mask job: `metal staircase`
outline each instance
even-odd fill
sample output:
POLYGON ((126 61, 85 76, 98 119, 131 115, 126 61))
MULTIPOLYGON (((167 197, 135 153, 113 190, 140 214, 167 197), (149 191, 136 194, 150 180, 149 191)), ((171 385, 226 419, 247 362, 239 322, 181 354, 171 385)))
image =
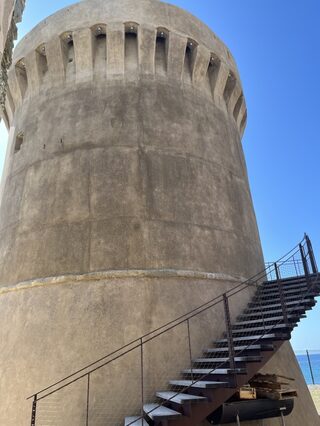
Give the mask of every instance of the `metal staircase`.
MULTIPOLYGON (((30 397, 33 401, 31 426, 36 425, 37 409, 39 402, 80 380, 88 380, 89 386, 91 374, 102 368, 107 368, 112 363, 136 350, 141 352, 141 377, 139 401, 136 414, 125 418, 123 425, 145 426, 149 425, 162 426, 197 426, 231 397, 239 387, 247 383, 266 363, 274 355, 284 342, 290 340, 292 330, 312 307, 316 304, 315 298, 320 295, 320 277, 309 238, 306 235, 301 243, 276 263, 268 264, 265 270, 251 279, 238 285, 231 290, 169 323, 89 365, 30 397), (187 357, 190 361, 180 375, 169 380, 165 389, 161 388, 152 395, 146 389, 146 377, 144 362, 144 350, 148 342, 167 334, 184 323, 187 327, 187 357), (219 339, 215 340, 214 345, 205 349, 200 357, 193 357, 192 339, 190 333, 190 321, 202 314, 217 309, 221 310, 226 329, 219 339), (245 291, 253 295, 244 312, 233 320, 234 303, 238 294, 245 291)), ((86 426, 90 426, 90 403, 86 408, 86 426)), ((90 401, 90 387, 87 386, 87 401, 90 401)), ((115 426, 121 423, 115 419, 109 424, 115 426)))

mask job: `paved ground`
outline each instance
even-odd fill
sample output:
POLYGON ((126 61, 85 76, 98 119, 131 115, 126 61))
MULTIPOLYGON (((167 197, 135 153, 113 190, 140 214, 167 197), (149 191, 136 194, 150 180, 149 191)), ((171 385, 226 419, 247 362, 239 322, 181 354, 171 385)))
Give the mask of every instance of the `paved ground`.
POLYGON ((309 389, 311 393, 318 411, 318 412, 320 416, 320 385, 309 385, 309 389))

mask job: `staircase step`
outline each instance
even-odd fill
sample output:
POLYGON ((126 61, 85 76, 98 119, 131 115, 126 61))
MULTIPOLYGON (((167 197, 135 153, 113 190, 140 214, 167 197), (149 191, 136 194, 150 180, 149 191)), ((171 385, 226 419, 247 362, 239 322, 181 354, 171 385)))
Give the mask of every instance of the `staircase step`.
MULTIPOLYGON (((244 321, 238 321, 233 325, 236 326, 240 326, 253 324, 271 322, 277 322, 282 320, 285 318, 282 316, 276 316, 274 317, 267 317, 259 319, 250 320, 244 321)), ((290 320, 294 320, 296 321, 301 318, 305 318, 307 316, 305 315, 290 315, 290 314, 286 317, 290 320)))
MULTIPOLYGON (((283 318, 282 313, 283 315, 283 313, 282 309, 276 309, 278 310, 264 311, 263 310, 263 315, 265 319, 271 318, 274 317, 283 318)), ((287 309, 288 314, 292 313, 293 318, 294 317, 298 317, 302 316, 305 317, 305 309, 302 307, 292 307, 287 309)), ((252 313, 243 314, 238 317, 239 321, 246 320, 246 318, 250 318, 261 317, 256 320, 262 320, 262 312, 250 312, 252 313)), ((255 320, 254 318, 253 321, 255 320)))
POLYGON ((271 325, 273 326, 268 326, 265 328, 264 326, 248 328, 234 329, 232 331, 233 334, 247 333, 266 332, 266 333, 271 332, 275 330, 291 329, 295 327, 297 324, 295 323, 290 323, 289 327, 287 324, 281 323, 282 324, 271 325))
MULTIPOLYGON (((304 275, 300 275, 302 276, 296 276, 284 278, 281 279, 281 282, 286 285, 288 284, 292 284, 302 282, 306 282, 306 276, 304 275)), ((270 280, 265 283, 265 285, 274 285, 278 284, 278 282, 275 278, 274 280, 270 280)), ((317 274, 310 274, 310 279, 316 278, 317 276, 317 274)))
MULTIPOLYGON (((300 282, 286 283, 281 283, 282 287, 285 287, 290 289, 294 289, 304 287, 308 287, 308 286, 305 280, 300 282)), ((280 287, 278 283, 273 284, 265 283, 260 287, 261 291, 272 291, 280 287)))
POLYGON ((181 405, 192 403, 207 402, 207 398, 206 397, 191 395, 192 394, 179 393, 167 391, 162 391, 164 392, 158 392, 156 393, 157 397, 169 402, 175 403, 181 405))
MULTIPOLYGON (((237 337, 233 338, 233 341, 236 342, 247 341, 251 340, 258 341, 262 339, 267 340, 289 340, 291 335, 279 333, 269 333, 271 334, 260 335, 256 335, 237 337)), ((227 343, 228 343, 228 339, 221 339, 214 342, 218 344, 227 343)))
MULTIPOLYGON (((304 307, 305 305, 312 304, 316 301, 313 300, 315 299, 307 298, 302 301, 292 301, 286 302, 286 306, 294 306, 299 305, 304 307)), ((261 308, 257 303, 251 302, 247 305, 249 306, 246 312, 250 311, 255 310, 261 311, 261 308)), ((275 308, 280 308, 282 307, 281 303, 277 303, 275 304, 269 305, 265 305, 262 307, 262 311, 275 308)))
MULTIPOLYGON (((275 299, 279 299, 280 297, 280 292, 276 292, 265 295, 257 294, 253 297, 253 302, 260 302, 264 304, 265 303, 271 301, 269 302, 274 302, 275 299)), ((306 291, 299 292, 295 292, 291 293, 284 290, 283 295, 285 300, 303 300, 303 298, 306 293, 306 291)), ((319 294, 316 290, 311 292, 307 292, 307 296, 310 297, 315 297, 319 294)))
MULTIPOLYGON (((227 357, 223 357, 225 358, 198 358, 194 360, 194 363, 198 363, 215 364, 229 363, 231 358, 227 357)), ((242 362, 246 363, 255 362, 261 362, 262 358, 261 356, 243 356, 237 357, 237 356, 234 358, 235 362, 242 362)))
MULTIPOLYGON (((297 302, 304 303, 304 298, 301 294, 289 295, 284 294, 284 299, 286 303, 291 302, 297 302)), ((266 298, 261 300, 263 304, 264 305, 268 305, 274 303, 277 299, 281 304, 280 300, 280 296, 279 296, 275 299, 266 298)), ((308 294, 305 296, 309 298, 307 299, 311 299, 318 296, 317 292, 313 292, 308 294)), ((256 298, 255 297, 251 303, 255 303, 260 304, 259 299, 256 298)))
POLYGON ((207 389, 220 388, 224 388, 229 387, 229 383, 227 382, 213 381, 206 381, 198 380, 200 381, 184 380, 173 380, 169 382, 171 386, 185 388, 190 388, 188 387, 195 388, 207 389))
POLYGON ((149 426, 149 425, 146 421, 146 420, 140 418, 142 417, 127 417, 126 416, 124 425, 127 426, 149 426))
MULTIPOLYGON (((300 283, 302 284, 282 285, 283 290, 287 292, 293 292, 301 290, 302 291, 306 291, 310 288, 309 287, 306 283, 300 283)), ((279 291, 279 286, 277 285, 269 287, 267 284, 260 289, 260 293, 265 294, 267 294, 279 291)), ((320 289, 319 285, 315 286, 315 290, 320 289)))
POLYGON ((144 410, 145 414, 153 420, 155 421, 166 420, 172 420, 181 417, 181 413, 178 412, 161 405, 157 404, 145 404, 144 406, 144 410))
MULTIPOLYGON (((300 295, 293 295, 288 296, 284 295, 284 299, 288 305, 289 302, 304 303, 305 299, 300 295)), ((263 306, 267 306, 271 304, 274 304, 275 301, 280 299, 280 295, 276 298, 271 298, 261 299, 261 303, 263 306)), ((248 303, 250 307, 253 303, 260 306, 260 302, 258 298, 256 297, 255 297, 252 302, 248 303)), ((309 300, 310 299, 317 296, 317 294, 308 294, 307 296, 309 300)))
POLYGON ((220 375, 241 374, 245 374, 247 373, 246 369, 242 368, 228 369, 207 369, 196 368, 192 369, 187 369, 183 370, 183 374, 191 375, 189 374, 201 375, 205 376, 206 375, 220 375))
MULTIPOLYGON (((249 347, 245 345, 246 346, 235 346, 234 349, 236 353, 239 352, 246 350, 244 351, 272 351, 274 348, 272 344, 253 344, 249 346, 249 347)), ((206 353, 215 353, 228 352, 228 348, 227 347, 225 348, 209 348, 204 351, 206 353)))

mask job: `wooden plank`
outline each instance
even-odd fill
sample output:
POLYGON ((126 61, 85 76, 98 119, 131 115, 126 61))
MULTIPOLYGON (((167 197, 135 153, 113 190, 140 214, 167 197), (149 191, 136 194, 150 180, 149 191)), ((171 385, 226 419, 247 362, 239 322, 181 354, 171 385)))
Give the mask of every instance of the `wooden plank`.
POLYGON ((266 398, 274 400, 280 400, 288 398, 298 397, 297 391, 295 389, 279 390, 274 390, 272 391, 268 389, 261 388, 257 389, 257 397, 260 398, 266 398))
POLYGON ((255 400, 257 396, 256 393, 256 389, 252 388, 254 387, 247 386, 243 386, 245 387, 241 387, 237 393, 237 397, 241 400, 255 400))
POLYGON ((282 379, 290 381, 294 381, 296 379, 280 375, 272 374, 258 374, 252 378, 255 381, 265 381, 274 383, 274 382, 278 383, 280 378, 281 379, 282 379))

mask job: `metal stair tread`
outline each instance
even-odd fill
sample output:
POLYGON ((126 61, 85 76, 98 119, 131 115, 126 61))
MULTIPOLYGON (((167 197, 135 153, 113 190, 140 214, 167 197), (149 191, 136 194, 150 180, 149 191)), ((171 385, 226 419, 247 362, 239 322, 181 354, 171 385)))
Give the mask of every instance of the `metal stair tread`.
MULTIPOLYGON (((292 316, 300 317, 300 316, 305 314, 306 309, 302 307, 295 307, 291 308, 288 308, 286 313, 290 314, 290 312, 297 312, 292 316)), ((242 314, 238 317, 240 321, 245 320, 245 318, 257 317, 262 316, 262 312, 249 312, 251 313, 242 314)), ((276 309, 278 310, 263 311, 263 316, 267 319, 266 315, 274 315, 281 314, 282 316, 283 312, 282 309, 276 309)), ((256 320, 263 319, 261 318, 260 318, 256 320)))
POLYGON ((156 393, 157 397, 162 399, 168 402, 171 402, 182 405, 184 404, 191 403, 206 402, 207 398, 202 396, 190 395, 192 394, 179 393, 172 391, 161 391, 156 393))
MULTIPOLYGON (((303 284, 283 285, 282 286, 283 290, 288 293, 295 292, 301 290, 308 290, 309 286, 305 283, 303 284)), ((272 293, 277 293, 276 289, 279 293, 279 287, 278 285, 269 287, 268 283, 259 289, 258 293, 268 295, 272 293)), ((319 285, 316 285, 316 290, 318 286, 320 290, 319 285)))
MULTIPOLYGON (((253 335, 238 337, 233 338, 233 341, 238 341, 255 340, 266 339, 270 339, 285 338, 289 339, 289 336, 287 335, 275 333, 269 333, 271 334, 257 335, 253 335)), ((226 339, 220 339, 215 341, 217 343, 228 343, 228 340, 226 339)))
POLYGON ((290 323, 289 325, 284 323, 280 323, 282 324, 277 324, 270 327, 270 326, 267 327, 267 331, 265 326, 256 327, 248 328, 232 329, 232 333, 235 334, 243 333, 247 333, 259 331, 265 331, 266 333, 270 331, 282 329, 292 328, 297 324, 295 323, 290 323), (268 329, 269 327, 269 331, 268 329))
MULTIPOLYGON (((268 301, 272 302, 275 299, 280 298, 280 292, 276 292, 276 293, 264 295, 256 294, 253 299, 253 301, 260 301, 264 303, 268 301)), ((291 294, 285 291, 284 290, 283 295, 285 300, 294 300, 298 299, 299 300, 303 300, 303 295, 305 294, 305 290, 304 292, 299 292, 296 294, 291 294)), ((317 291, 311 291, 306 295, 309 297, 315 297, 319 294, 318 293, 317 291)))
POLYGON ((187 380, 172 380, 169 382, 171 386, 174 386, 186 388, 192 388, 211 389, 229 387, 229 383, 227 382, 213 381, 205 381, 201 380, 197 381, 187 380))
MULTIPOLYGON (((250 304, 260 304, 258 305, 264 304, 262 305, 266 307, 269 305, 274 303, 278 298, 268 299, 268 298, 259 302, 259 298, 256 297, 255 296, 250 304)), ((287 304, 291 302, 303 303, 305 299, 304 297, 301 297, 301 295, 288 296, 284 295, 284 299, 287 304)), ((309 294, 305 297, 311 300, 315 298, 318 295, 316 294, 309 294)), ((279 299, 280 299, 280 295, 279 294, 279 299)))
POLYGON ((149 426, 149 424, 145 420, 140 417, 136 416, 137 417, 127 417, 126 416, 124 425, 127 426, 149 426))
POLYGON ((192 369, 187 369, 183 370, 183 374, 187 374, 208 375, 219 375, 240 374, 246 374, 247 372, 245 368, 226 369, 222 369, 218 368, 219 369, 214 369, 206 368, 208 369, 202 368, 194 368, 192 369))
MULTIPOLYGON (((219 358, 215 357, 217 358, 196 358, 193 363, 226 363, 230 361, 230 357, 219 358)), ((237 362, 259 362, 263 359, 262 358, 261 356, 235 356, 234 361, 237 362)))
POLYGON ((151 404, 145 404, 144 406, 144 410, 145 414, 153 420, 169 419, 173 419, 181 417, 182 414, 176 411, 161 405, 157 404, 151 404))
MULTIPOLYGON (((247 311, 253 310, 253 309, 261 311, 267 310, 273 307, 282 307, 281 303, 277 303, 272 305, 265 305, 261 310, 261 308, 257 302, 250 302, 247 311)), ((302 305, 301 306, 308 303, 313 303, 314 301, 314 299, 310 299, 306 297, 306 298, 300 301, 292 301, 286 302, 286 306, 298 305, 302 305)))
MULTIPOLYGON (((268 350, 273 350, 273 345, 271 344, 253 344, 249 346, 243 345, 245 346, 235 346, 234 349, 236 352, 240 352, 246 350, 261 350, 259 351, 268 350)), ((203 352, 207 353, 226 352, 228 352, 228 348, 208 348, 203 352)))
MULTIPOLYGON (((300 276, 296 276, 284 278, 281 279, 282 284, 283 283, 291 283, 302 282, 306 282, 306 276, 304 275, 298 275, 300 276)), ((265 284, 263 285, 276 285, 278 284, 278 280, 276 279, 272 279, 274 280, 270 280, 265 284)), ((317 278, 318 274, 316 273, 314 273, 309 275, 310 279, 317 278)))
MULTIPOLYGON (((242 321, 238 321, 233 325, 235 326, 239 326, 243 325, 254 324, 258 322, 262 322, 279 321, 284 319, 284 317, 283 316, 280 316, 276 317, 266 317, 254 320, 242 321)), ((287 315, 288 320, 289 319, 294 319, 305 318, 305 315, 290 315, 291 314, 287 315)))

